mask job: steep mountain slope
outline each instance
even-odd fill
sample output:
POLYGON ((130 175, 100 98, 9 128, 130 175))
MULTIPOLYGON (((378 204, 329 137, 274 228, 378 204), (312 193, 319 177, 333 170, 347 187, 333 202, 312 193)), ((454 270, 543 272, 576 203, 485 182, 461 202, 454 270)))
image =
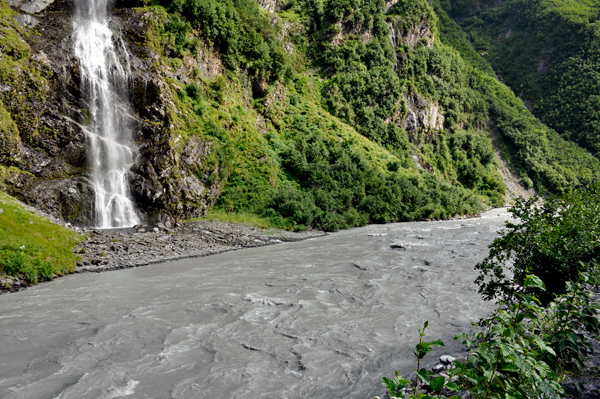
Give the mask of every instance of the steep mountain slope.
POLYGON ((600 120, 599 111, 600 75, 600 0, 510 0, 501 2, 482 0, 441 0, 441 5, 460 25, 477 51, 482 54, 510 87, 529 104, 531 109, 563 137, 576 142, 599 157, 600 147, 600 120))
MULTIPOLYGON (((510 90, 497 81, 490 71, 466 61, 445 40, 433 8, 425 1, 351 1, 201 0, 156 1, 149 5, 117 0, 111 23, 129 50, 131 105, 139 152, 128 179, 139 208, 149 220, 168 220, 200 216, 216 205, 221 210, 260 214, 276 225, 299 229, 313 227, 334 230, 368 223, 431 218, 446 218, 504 204, 505 187, 490 135, 496 136, 505 156, 526 187, 546 188, 558 192, 600 181, 600 161, 539 123, 510 90)), ((86 135, 81 127, 88 117, 80 102, 79 73, 73 54, 69 1, 60 0, 35 15, 35 26, 27 29, 14 23, 17 13, 1 2, 2 39, 1 74, 0 186, 7 192, 66 220, 80 224, 93 224, 93 193, 89 186, 86 135)), ((32 26, 21 12, 17 19, 32 26)))

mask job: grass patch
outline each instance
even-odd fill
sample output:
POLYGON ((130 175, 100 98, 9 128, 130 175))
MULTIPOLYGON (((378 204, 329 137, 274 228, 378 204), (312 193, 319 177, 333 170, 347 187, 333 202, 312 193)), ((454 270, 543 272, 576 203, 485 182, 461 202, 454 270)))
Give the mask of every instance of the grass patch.
POLYGON ((202 218, 189 219, 190 222, 203 220, 214 221, 214 220, 231 223, 255 226, 261 228, 266 229, 275 227, 270 219, 263 217, 247 211, 233 212, 229 212, 219 209, 213 209, 209 214, 202 218))
POLYGON ((0 217, 0 275, 16 276, 20 274, 30 283, 36 284, 40 281, 53 279, 54 275, 61 275, 74 272, 76 267, 76 256, 73 252, 73 248, 81 239, 81 235, 54 223, 26 209, 20 202, 4 193, 0 192, 0 208, 4 210, 0 217))

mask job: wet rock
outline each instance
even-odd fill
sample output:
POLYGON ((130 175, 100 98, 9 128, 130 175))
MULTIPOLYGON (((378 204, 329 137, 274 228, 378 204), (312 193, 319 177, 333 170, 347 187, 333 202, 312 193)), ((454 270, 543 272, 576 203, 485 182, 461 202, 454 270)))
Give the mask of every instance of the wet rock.
MULTIPOLYGON (((0 162, 13 165, 23 172, 12 173, 8 181, 0 181, 8 193, 61 220, 80 226, 88 226, 94 223, 94 195, 87 170, 88 148, 86 134, 81 126, 88 119, 81 91, 81 75, 74 51, 71 20, 72 0, 8 0, 11 6, 35 13, 44 10, 42 14, 34 16, 24 14, 16 17, 23 25, 34 26, 41 34, 24 38, 31 49, 30 65, 40 73, 39 87, 32 91, 17 81, 0 87, 0 99, 14 118, 20 134, 0 139, 0 162), (26 100, 20 100, 13 92, 30 90, 26 100), (20 137, 35 137, 34 142, 28 143, 21 141, 20 137)), ((215 202, 221 190, 220 182, 212 177, 219 170, 207 171, 203 162, 211 151, 211 145, 197 137, 189 140, 173 134, 168 119, 169 112, 175 105, 171 98, 173 90, 165 81, 162 69, 152 68, 157 56, 150 47, 144 45, 145 33, 153 24, 145 15, 128 8, 143 5, 143 0, 110 0, 116 10, 110 16, 116 32, 120 32, 128 50, 131 67, 131 121, 133 130, 140 133, 135 138, 139 151, 138 161, 127 176, 134 199, 149 222, 161 221, 168 229, 179 218, 189 218, 203 215, 215 202)))
POLYGON ((440 362, 446 365, 453 363, 456 359, 455 357, 448 355, 443 355, 445 356, 441 356, 439 359, 440 362))
POLYGON ((57 218, 63 220, 69 220, 74 223, 83 225, 92 223, 94 216, 94 191, 89 181, 84 177, 72 179, 45 180, 39 180, 31 178, 25 181, 20 181, 20 186, 13 186, 9 180, 8 190, 9 194, 15 195, 28 204, 33 206, 40 210, 57 218))
POLYGON ((440 373, 446 370, 446 366, 445 365, 440 363, 436 363, 432 368, 431 370, 435 373, 440 373))

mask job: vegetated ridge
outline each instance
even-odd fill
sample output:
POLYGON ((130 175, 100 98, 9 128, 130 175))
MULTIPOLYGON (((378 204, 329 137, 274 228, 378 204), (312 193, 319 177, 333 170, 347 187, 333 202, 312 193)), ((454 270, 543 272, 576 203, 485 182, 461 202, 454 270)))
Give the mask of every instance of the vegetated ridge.
MULTIPOLYGON (((511 90, 497 80, 492 69, 454 29, 459 29, 438 4, 425 1, 324 1, 232 0, 116 1, 111 23, 129 50, 131 106, 139 154, 129 176, 133 199, 150 222, 199 217, 214 207, 222 212, 258 214, 271 225, 296 229, 313 228, 332 230, 366 224, 471 214, 505 203, 506 188, 490 136, 497 137, 497 149, 525 188, 547 189, 558 193, 600 181, 600 164, 597 159, 537 120, 511 90)), ((0 142, 1 188, 13 196, 76 225, 93 224, 93 192, 88 177, 86 136, 82 129, 88 117, 80 99, 78 65, 73 53, 69 0, 55 0, 33 17, 18 9, 20 2, 0 3, 2 54, 0 58, 0 142)))

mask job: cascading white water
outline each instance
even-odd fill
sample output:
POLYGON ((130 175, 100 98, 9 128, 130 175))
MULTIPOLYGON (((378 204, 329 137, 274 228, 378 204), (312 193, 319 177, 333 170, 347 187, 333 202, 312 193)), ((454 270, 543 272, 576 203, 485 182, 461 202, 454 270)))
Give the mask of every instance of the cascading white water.
POLYGON ((73 19, 75 40, 75 55, 79 59, 81 79, 81 90, 84 103, 89 112, 88 124, 84 129, 91 147, 89 159, 93 184, 95 189, 95 226, 103 228, 134 226, 140 222, 135 206, 131 199, 127 179, 127 173, 134 162, 135 152, 132 146, 132 136, 128 121, 129 117, 128 97, 127 88, 129 67, 128 54, 122 41, 117 39, 108 25, 108 0, 74 0, 75 14, 73 19))

